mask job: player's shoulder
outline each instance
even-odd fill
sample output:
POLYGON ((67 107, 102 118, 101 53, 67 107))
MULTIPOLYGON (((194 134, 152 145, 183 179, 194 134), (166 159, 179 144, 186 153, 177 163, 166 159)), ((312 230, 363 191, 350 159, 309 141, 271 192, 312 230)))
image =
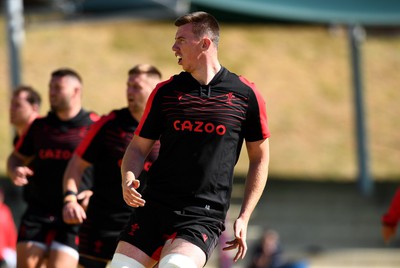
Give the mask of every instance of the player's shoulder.
POLYGON ((119 110, 116 109, 111 111, 107 114, 106 114, 99 116, 99 119, 93 124, 99 126, 103 126, 112 122, 118 117, 121 112, 122 108, 121 110, 119 110))
POLYGON ((39 124, 47 121, 48 119, 48 117, 46 116, 42 117, 39 117, 35 118, 35 120, 31 123, 34 124, 39 124))
POLYGON ((244 76, 242 75, 238 75, 238 79, 245 85, 253 89, 255 88, 255 83, 251 81, 244 76))
POLYGON ((226 80, 242 84, 251 88, 254 88, 254 83, 245 77, 244 75, 235 73, 223 67, 222 74, 222 75, 226 80))
POLYGON ((87 126, 91 125, 96 122, 100 119, 100 117, 97 112, 90 111, 83 109, 81 109, 79 113, 73 118, 68 121, 63 122, 63 124, 67 124, 69 126, 74 127, 78 127, 87 126))
POLYGON ((149 102, 151 102, 155 99, 162 98, 162 96, 167 95, 171 92, 175 90, 176 90, 180 83, 179 80, 179 75, 174 75, 169 78, 169 79, 159 82, 153 90, 149 98, 149 102))
POLYGON ((130 114, 130 112, 128 108, 127 107, 123 107, 125 108, 115 109, 111 111, 110 112, 107 116, 107 117, 111 118, 125 116, 130 114))
POLYGON ((98 121, 93 124, 99 126, 104 127, 108 127, 112 128, 117 126, 126 125, 130 125, 133 118, 128 108, 126 107, 123 108, 111 110, 108 114, 102 115, 98 121))
POLYGON ((105 116, 104 120, 106 120, 109 122, 118 121, 124 121, 129 120, 133 117, 132 116, 128 108, 126 106, 125 108, 117 109, 112 110, 109 114, 105 116))
POLYGON ((158 93, 167 90, 175 85, 179 80, 180 75, 178 74, 179 75, 174 75, 170 77, 171 78, 165 80, 158 83, 153 91, 158 93))
POLYGON ((38 117, 31 123, 30 128, 35 127, 40 127, 46 124, 50 124, 49 123, 51 119, 49 116, 50 115, 45 115, 47 116, 39 117, 38 117))
POLYGON ((171 76, 170 78, 159 83, 157 87, 162 87, 166 88, 172 86, 176 86, 176 84, 180 84, 183 82, 193 81, 194 79, 190 73, 183 71, 179 73, 171 76))
POLYGON ((99 114, 93 111, 85 111, 86 115, 89 119, 90 120, 93 122, 99 121, 98 120, 102 117, 99 114))

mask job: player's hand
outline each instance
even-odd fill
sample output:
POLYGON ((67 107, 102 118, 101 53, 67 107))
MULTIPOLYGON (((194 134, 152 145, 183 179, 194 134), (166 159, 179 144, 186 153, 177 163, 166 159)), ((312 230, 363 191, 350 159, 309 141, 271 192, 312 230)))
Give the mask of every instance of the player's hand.
POLYGON ((226 250, 230 250, 237 249, 237 253, 234 257, 234 262, 236 262, 240 259, 244 258, 247 252, 247 244, 246 239, 247 229, 247 225, 244 221, 239 218, 235 221, 233 228, 234 226, 234 229, 235 239, 226 242, 227 246, 223 248, 224 252, 226 250))
POLYGON ((87 211, 87 208, 89 204, 90 198, 93 194, 93 191, 89 190, 84 190, 77 195, 77 199, 80 205, 81 205, 85 212, 87 211))
POLYGON ((389 243, 394 236, 395 236, 396 232, 396 226, 392 226, 384 225, 382 227, 382 234, 385 244, 389 244, 389 243))
POLYGON ((131 172, 127 172, 126 174, 125 183, 122 183, 123 197, 127 205, 131 206, 132 207, 138 207, 143 206, 145 205, 145 201, 146 200, 142 199, 142 195, 135 189, 138 189, 140 185, 140 181, 136 179, 133 173, 131 172))
POLYGON ((70 202, 68 202, 64 204, 63 211, 63 219, 65 223, 70 224, 81 224, 86 218, 86 214, 84 209, 78 202, 74 201, 70 202))
POLYGON ((23 186, 29 183, 28 178, 28 177, 33 175, 35 173, 29 167, 25 166, 19 166, 15 168, 14 172, 10 176, 13 183, 17 186, 23 186))

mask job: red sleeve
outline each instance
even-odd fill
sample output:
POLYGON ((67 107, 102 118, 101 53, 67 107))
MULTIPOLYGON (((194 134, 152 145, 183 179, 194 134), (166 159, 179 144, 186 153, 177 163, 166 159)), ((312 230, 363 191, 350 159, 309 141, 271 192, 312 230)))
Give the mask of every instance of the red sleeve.
POLYGON ((269 138, 271 135, 268 125, 268 120, 267 116, 265 100, 261 94, 257 89, 254 83, 251 82, 242 76, 239 76, 240 80, 245 84, 250 87, 253 91, 258 105, 258 117, 259 115, 261 134, 263 139, 269 138))
POLYGON ((400 188, 398 188, 390 204, 388 211, 383 215, 382 219, 382 223, 386 225, 393 226, 397 226, 398 223, 400 219, 400 188))

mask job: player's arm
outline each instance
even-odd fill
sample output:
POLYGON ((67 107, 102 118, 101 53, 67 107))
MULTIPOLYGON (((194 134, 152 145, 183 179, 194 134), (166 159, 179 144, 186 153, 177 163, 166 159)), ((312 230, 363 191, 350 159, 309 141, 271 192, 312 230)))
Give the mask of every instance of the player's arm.
POLYGON ((151 150, 155 141, 155 140, 148 139, 135 135, 127 148, 124 155, 121 168, 122 182, 123 197, 125 201, 129 206, 134 207, 144 206, 145 202, 140 193, 136 190, 140 185, 140 181, 137 179, 142 171, 145 159, 151 150))
POLYGON ((27 184, 28 182, 28 177, 33 175, 33 171, 26 165, 33 159, 31 158, 23 155, 14 150, 9 156, 7 162, 7 172, 13 183, 17 186, 23 186, 27 184))
POLYGON ((91 164, 75 153, 74 153, 72 157, 68 163, 67 167, 64 173, 63 184, 64 201, 63 214, 63 218, 66 223, 73 224, 82 223, 86 216, 85 210, 78 202, 78 189, 85 169, 89 167, 91 164))
POLYGON ((237 248, 237 252, 234 258, 235 263, 239 259, 243 259, 247 251, 247 244, 246 240, 248 223, 251 215, 255 208, 262 194, 265 187, 268 175, 269 157, 269 140, 265 138, 265 140, 253 142, 246 142, 249 160, 249 168, 246 180, 244 196, 240 213, 233 226, 234 230, 235 239, 227 242, 228 246, 223 249, 225 250, 229 250, 237 248))

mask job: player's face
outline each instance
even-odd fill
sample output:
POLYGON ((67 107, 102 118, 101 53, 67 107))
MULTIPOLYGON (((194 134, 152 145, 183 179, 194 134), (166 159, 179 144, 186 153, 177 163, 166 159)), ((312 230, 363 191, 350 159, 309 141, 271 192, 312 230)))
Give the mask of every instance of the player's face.
POLYGON ((23 91, 18 94, 18 95, 13 97, 11 101, 10 110, 10 123, 17 126, 21 126, 29 123, 31 117, 33 113, 37 114, 37 109, 35 109, 33 105, 29 103, 27 99, 28 95, 28 93, 23 91))
POLYGON ((132 74, 134 75, 129 75, 127 83, 127 97, 129 110, 133 113, 138 112, 143 112, 147 101, 149 96, 151 92, 155 86, 154 79, 149 77, 145 74, 132 74))
POLYGON ((66 76, 62 77, 52 77, 50 81, 49 88, 49 96, 51 109, 56 112, 67 110, 71 107, 71 101, 77 90, 76 87, 77 84, 74 78, 66 76))
POLYGON ((202 39, 195 36, 192 31, 192 24, 190 23, 178 27, 175 37, 175 42, 172 48, 178 60, 178 64, 182 66, 183 70, 193 73, 199 66, 199 60, 202 54, 203 49, 202 51, 201 47, 202 43, 202 39))

